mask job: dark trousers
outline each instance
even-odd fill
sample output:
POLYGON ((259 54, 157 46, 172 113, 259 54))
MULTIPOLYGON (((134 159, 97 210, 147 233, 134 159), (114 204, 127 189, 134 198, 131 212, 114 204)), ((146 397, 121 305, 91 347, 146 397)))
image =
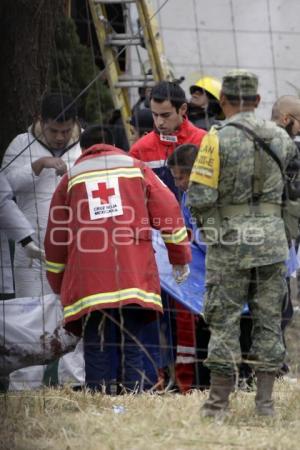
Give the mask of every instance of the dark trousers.
POLYGON ((143 354, 140 345, 142 335, 142 331, 145 324, 145 313, 140 307, 125 307, 121 309, 108 309, 102 312, 98 311, 93 311, 85 324, 83 339, 86 381, 86 386, 93 391, 103 390, 107 393, 111 393, 110 390, 111 381, 117 378, 121 385, 130 390, 140 389, 143 376, 143 354))
POLYGON ((195 381, 194 385, 198 388, 202 390, 209 388, 210 384, 210 370, 202 364, 207 357, 209 338, 210 340, 210 333, 208 325, 205 322, 202 316, 199 316, 196 326, 196 354, 195 377, 195 381))

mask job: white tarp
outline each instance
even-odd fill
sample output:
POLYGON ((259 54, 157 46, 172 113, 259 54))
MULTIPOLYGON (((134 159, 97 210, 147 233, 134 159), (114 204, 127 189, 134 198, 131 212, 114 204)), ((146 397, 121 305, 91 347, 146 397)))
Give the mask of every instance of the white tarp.
MULTIPOLYGON (((53 294, 50 294, 43 297, 27 298, 19 298, 2 301, 0 307, 0 375, 3 377, 18 369, 38 365, 47 364, 65 354, 74 350, 79 339, 65 330, 62 326, 63 315, 59 297, 53 294)), ((82 380, 83 366, 82 350, 79 348, 76 353, 80 354, 79 367, 72 367, 72 353, 67 358, 67 366, 69 366, 69 370, 63 369, 67 372, 66 377, 72 378, 71 373, 81 372, 76 378, 82 380)), ((75 359, 79 359, 77 355, 75 359)))

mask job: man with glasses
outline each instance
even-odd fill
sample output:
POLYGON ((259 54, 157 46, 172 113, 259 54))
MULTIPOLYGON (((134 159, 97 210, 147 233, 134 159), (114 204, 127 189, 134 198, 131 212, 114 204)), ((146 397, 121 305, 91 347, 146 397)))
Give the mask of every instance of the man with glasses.
MULTIPOLYGON (((299 97, 290 95, 285 95, 278 98, 274 104, 272 110, 272 121, 285 130, 294 142, 295 138, 300 135, 300 101, 299 97)), ((296 270, 298 264, 296 254, 295 246, 299 248, 299 236, 296 240, 296 245, 294 241, 290 242, 290 252, 288 276, 288 291, 282 314, 282 320, 281 325, 283 333, 286 327, 290 322, 293 316, 292 293, 292 285, 290 281, 290 274, 296 270)), ((285 363, 280 370, 280 374, 286 374, 289 370, 288 366, 285 363)), ((296 142, 295 143, 300 151, 300 149, 296 142)), ((300 153, 298 157, 299 159, 300 153)))
POLYGON ((276 122, 277 125, 285 129, 289 135, 293 140, 300 132, 300 101, 299 97, 290 95, 285 95, 278 98, 274 104, 272 110, 272 121, 276 122))

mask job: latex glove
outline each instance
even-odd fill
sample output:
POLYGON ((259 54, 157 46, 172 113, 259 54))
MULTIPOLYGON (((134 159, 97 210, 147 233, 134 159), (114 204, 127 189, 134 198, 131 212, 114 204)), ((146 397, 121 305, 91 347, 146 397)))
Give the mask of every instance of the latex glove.
POLYGON ((184 265, 173 265, 173 276, 177 284, 179 284, 185 281, 188 277, 190 273, 190 270, 188 264, 184 265))
POLYGON ((39 259, 43 261, 45 261, 45 254, 44 250, 40 248, 32 241, 25 246, 24 245, 24 250, 28 258, 35 259, 39 259))

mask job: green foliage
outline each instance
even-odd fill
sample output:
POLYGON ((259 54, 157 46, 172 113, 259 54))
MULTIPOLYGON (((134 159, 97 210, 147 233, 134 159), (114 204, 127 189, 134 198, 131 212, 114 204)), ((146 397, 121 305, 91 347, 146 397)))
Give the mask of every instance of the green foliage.
MULTIPOLYGON (((61 91, 72 96, 74 98, 99 74, 99 70, 94 61, 92 50, 81 44, 77 34, 75 24, 72 19, 62 16, 57 26, 55 37, 55 44, 50 67, 50 80, 49 84, 52 91, 61 91)), ((78 109, 79 117, 90 124, 94 123, 105 122, 108 118, 113 107, 111 96, 108 88, 102 80, 98 79, 81 97, 78 101, 78 109)))

